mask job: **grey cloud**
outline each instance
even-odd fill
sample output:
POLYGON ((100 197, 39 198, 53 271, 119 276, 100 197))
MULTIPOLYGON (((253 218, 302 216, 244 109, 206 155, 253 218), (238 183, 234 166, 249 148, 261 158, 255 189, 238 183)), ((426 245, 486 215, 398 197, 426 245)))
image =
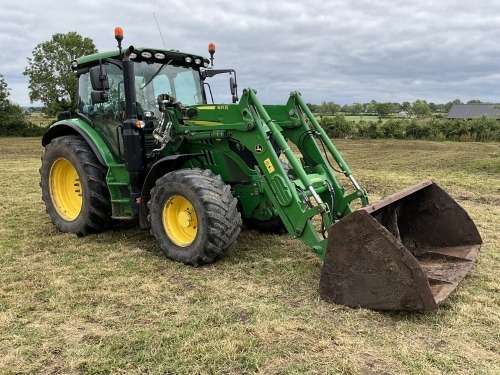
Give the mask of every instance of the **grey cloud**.
POLYGON ((262 101, 279 102, 285 101, 290 90, 300 90, 307 102, 334 101, 340 103, 365 102, 374 99, 378 101, 413 101, 419 98, 437 102, 445 102, 458 98, 465 100, 476 98, 486 101, 499 101, 497 92, 500 81, 499 59, 500 55, 500 3, 481 1, 477 2, 444 0, 439 2, 428 0, 404 4, 393 0, 378 1, 316 0, 305 2, 286 0, 241 2, 222 0, 206 2, 172 0, 167 3, 140 3, 132 0, 114 1, 74 1, 71 7, 60 7, 55 0, 28 1, 18 0, 0 14, 0 43, 3 53, 0 69, 11 89, 11 100, 28 105, 27 80, 21 74, 34 47, 58 32, 76 31, 84 36, 92 38, 100 51, 116 48, 112 30, 119 25, 125 30, 125 44, 162 47, 162 40, 153 17, 153 12, 159 23, 167 47, 206 55, 207 42, 214 41, 217 46, 215 61, 217 67, 232 67, 237 70, 240 87, 255 87, 262 101))

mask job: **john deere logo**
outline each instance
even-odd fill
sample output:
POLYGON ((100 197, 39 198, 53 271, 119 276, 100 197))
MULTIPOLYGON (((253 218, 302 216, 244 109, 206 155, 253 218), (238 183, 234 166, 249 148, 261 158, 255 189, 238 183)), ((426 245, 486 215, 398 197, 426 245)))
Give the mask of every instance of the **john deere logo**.
POLYGON ((263 146, 259 144, 258 143, 255 147, 255 152, 260 154, 261 153, 263 152, 263 146))

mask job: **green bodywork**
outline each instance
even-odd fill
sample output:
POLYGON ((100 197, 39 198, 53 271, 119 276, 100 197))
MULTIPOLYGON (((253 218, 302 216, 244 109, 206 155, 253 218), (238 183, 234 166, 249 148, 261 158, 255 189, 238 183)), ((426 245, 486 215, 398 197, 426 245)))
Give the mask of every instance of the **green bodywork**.
POLYGON ((191 166, 210 169, 233 187, 241 206, 242 215, 265 221, 279 215, 289 234, 299 239, 323 259, 327 242, 313 219, 317 217, 326 230, 337 220, 352 212, 350 202, 359 198, 364 206, 369 203, 365 191, 360 189, 346 196, 320 146, 322 142, 330 157, 330 163, 334 163, 346 177, 352 173, 332 143, 302 100, 300 93, 294 91, 285 105, 261 105, 254 89, 245 89, 239 104, 197 106, 198 112, 197 118, 186 120, 180 119, 175 132, 178 136, 179 147, 176 151, 183 153, 201 153, 205 156, 194 161, 191 166), (252 169, 243 162, 241 155, 245 153, 256 161, 252 169), (239 153, 230 151, 240 149, 239 153), (319 199, 314 198, 314 192, 319 199))
MULTIPOLYGON (((153 139, 151 143, 146 142, 147 170, 140 206, 143 212, 148 212, 147 205, 151 188, 158 177, 174 169, 187 168, 210 169, 232 187, 233 193, 238 200, 242 216, 265 222, 279 216, 289 234, 300 240, 323 260, 327 246, 326 231, 338 220, 352 212, 350 203, 358 198, 363 206, 369 204, 366 192, 356 183, 349 168, 304 102, 299 92, 292 92, 285 105, 262 105, 254 89, 244 89, 238 104, 208 104, 204 93, 204 100, 196 104, 185 104, 182 111, 176 105, 167 106, 168 117, 171 121, 170 140, 162 148, 153 139), (354 187, 350 193, 346 193, 336 176, 350 179, 354 187)), ((89 142, 101 161, 108 169, 106 180, 111 197, 113 218, 121 219, 134 217, 130 196, 131 187, 128 172, 118 152, 111 150, 109 136, 98 128, 89 115, 86 119, 78 118, 60 121, 52 126, 44 138, 44 145, 56 136, 67 134, 80 134, 89 142)), ((117 51, 77 59, 78 69, 99 65, 100 60, 117 57, 117 51)), ((179 54, 179 61, 189 55, 170 51, 162 51, 173 56, 179 54)), ((160 120, 153 118, 150 122, 157 127, 160 120)), ((152 139, 151 132, 144 131, 144 137, 152 139)), ((115 133, 119 136, 119 125, 115 133)))

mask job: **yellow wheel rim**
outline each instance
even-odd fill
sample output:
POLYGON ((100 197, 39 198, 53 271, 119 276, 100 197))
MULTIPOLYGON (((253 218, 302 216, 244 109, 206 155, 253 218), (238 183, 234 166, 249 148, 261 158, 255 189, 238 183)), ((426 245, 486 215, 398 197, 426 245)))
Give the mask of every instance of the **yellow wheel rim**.
POLYGON ((74 166, 65 158, 58 158, 53 164, 50 171, 49 179, 51 199, 58 214, 66 221, 73 221, 78 217, 81 211, 83 202, 82 193, 82 188, 78 174, 74 166))
POLYGON ((163 208, 163 225, 167 235, 174 244, 181 247, 185 247, 191 244, 194 240, 197 234, 198 228, 197 216, 191 203, 184 197, 176 194, 168 199, 163 208))

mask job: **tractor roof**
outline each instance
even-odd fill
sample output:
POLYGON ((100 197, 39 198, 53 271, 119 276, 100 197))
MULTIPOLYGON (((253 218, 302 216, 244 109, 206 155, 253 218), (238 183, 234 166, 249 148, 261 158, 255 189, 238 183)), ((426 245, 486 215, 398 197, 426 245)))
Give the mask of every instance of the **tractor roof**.
MULTIPOLYGON (((168 50, 142 47, 135 48, 130 58, 133 62, 142 62, 142 61, 162 63, 169 63, 173 65, 190 66, 196 69, 200 67, 208 67, 209 61, 208 59, 202 56, 194 54, 182 52, 175 50, 168 50)), ((71 62, 71 68, 75 71, 84 68, 94 66, 98 63, 100 59, 111 58, 116 59, 120 58, 120 50, 113 50, 115 51, 110 51, 98 53, 81 57, 71 62)))

